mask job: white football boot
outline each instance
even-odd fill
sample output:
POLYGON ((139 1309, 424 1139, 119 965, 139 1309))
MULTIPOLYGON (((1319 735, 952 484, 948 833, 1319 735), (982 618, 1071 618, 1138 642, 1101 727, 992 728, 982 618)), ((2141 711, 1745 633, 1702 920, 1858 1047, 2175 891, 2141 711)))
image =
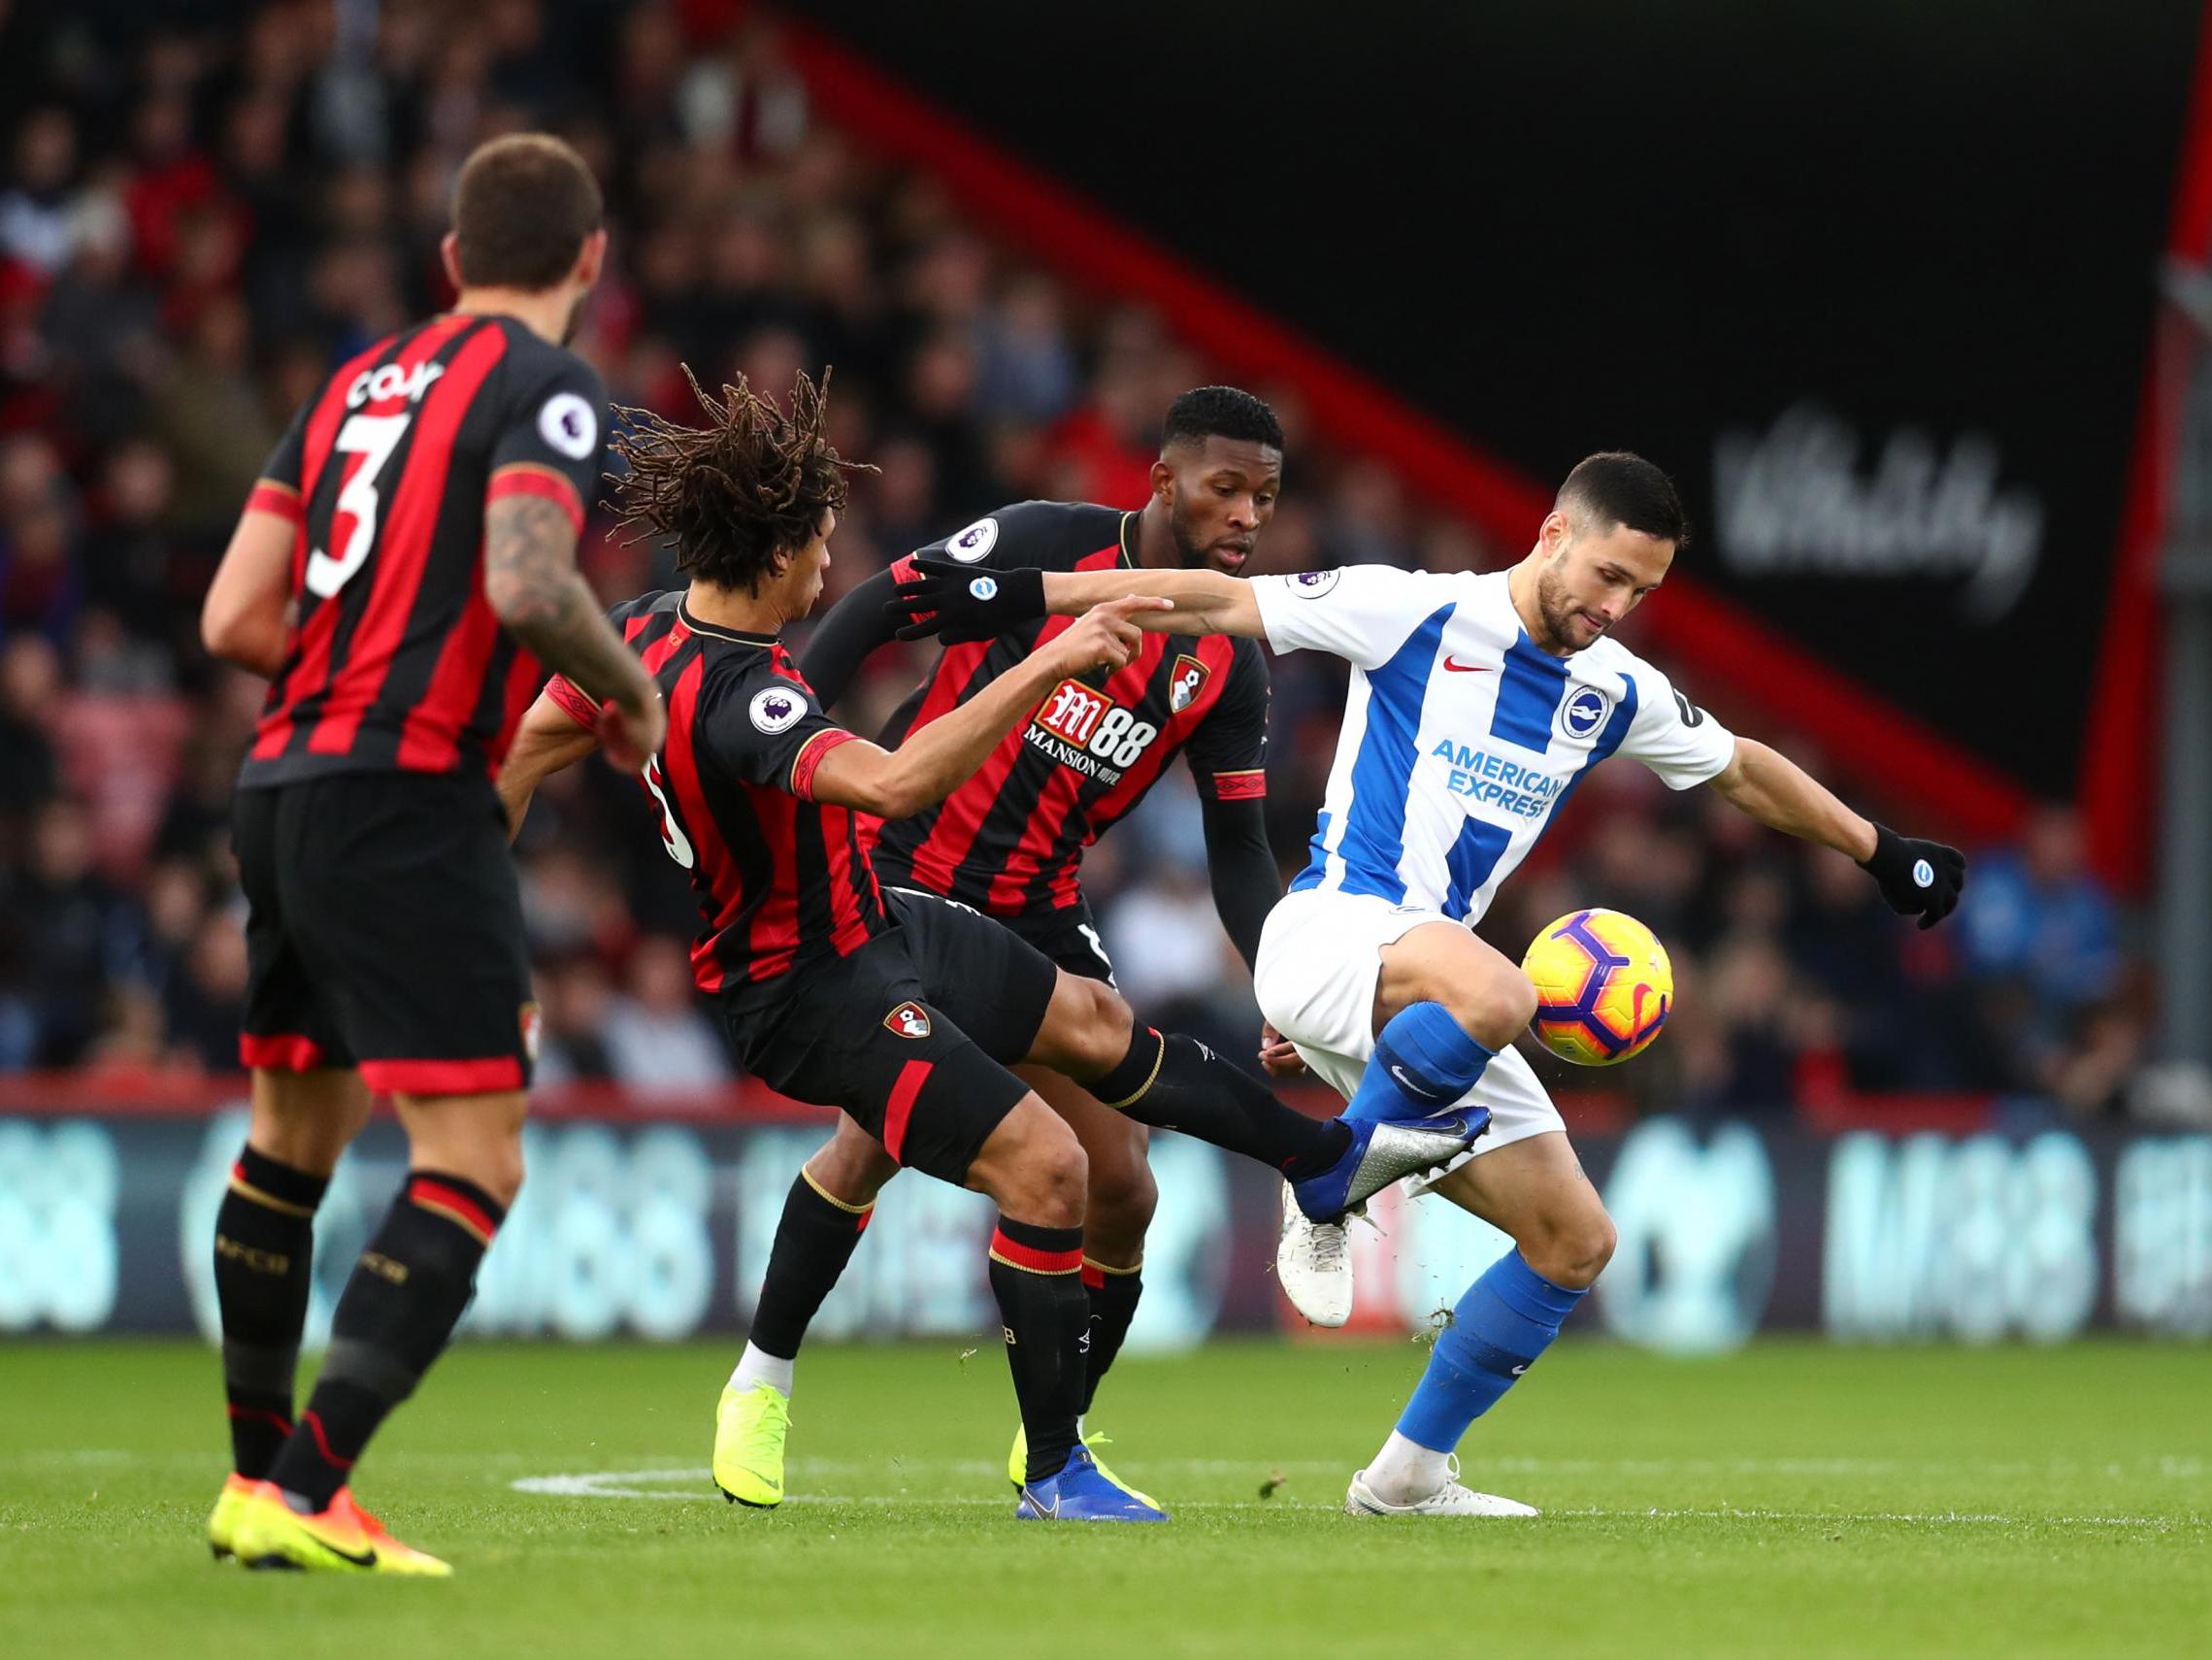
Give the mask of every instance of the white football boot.
POLYGON ((1460 1463, 1455 1453, 1447 1460, 1445 1483, 1436 1492, 1409 1504, 1391 1504, 1378 1497, 1368 1484, 1364 1468, 1352 1477, 1343 1507, 1347 1514, 1358 1516, 1428 1515, 1461 1517, 1534 1517, 1541 1513, 1533 1507, 1499 1496, 1474 1491, 1459 1483, 1460 1463))
POLYGON ((1353 1310, 1354 1280, 1347 1234, 1350 1217, 1317 1224, 1302 1212, 1288 1181, 1283 1188, 1283 1225, 1276 1257, 1277 1279, 1293 1307, 1312 1325, 1337 1329, 1347 1322, 1353 1310))

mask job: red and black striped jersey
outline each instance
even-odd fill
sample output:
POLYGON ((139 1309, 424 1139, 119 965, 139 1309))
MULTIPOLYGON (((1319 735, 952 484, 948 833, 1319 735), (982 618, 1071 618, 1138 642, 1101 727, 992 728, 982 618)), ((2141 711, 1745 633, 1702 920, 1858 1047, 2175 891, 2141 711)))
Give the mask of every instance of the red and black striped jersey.
POLYGON ((248 508, 279 514, 297 525, 290 572, 297 617, 240 778, 242 787, 268 786, 331 773, 398 770, 436 773, 495 770, 542 677, 535 659, 505 632, 483 596, 482 557, 486 503, 512 492, 538 494, 563 507, 579 529, 602 464, 605 389, 589 366, 509 316, 446 315, 384 340, 343 366, 294 419, 252 492, 248 508))
MULTIPOLYGON (((1264 796, 1269 679, 1258 642, 1222 636, 1188 637, 1147 632, 1139 654, 1121 671, 1099 671, 1060 681, 971 778, 939 807, 882 828, 875 861, 883 881, 927 889, 1000 916, 1080 904, 1079 864, 1083 850, 1136 807, 1181 750, 1202 791, 1225 800, 1264 796)), ((1136 514, 1085 504, 1028 502, 1007 508, 920 551, 990 569, 1033 567, 1055 571, 1135 568, 1136 514)), ((884 742, 891 744, 964 703, 1074 620, 1056 617, 1036 620, 992 641, 948 647, 892 721, 884 742)))
MULTIPOLYGON (((688 614, 679 592, 662 592, 614 608, 610 616, 659 684, 669 716, 666 743, 640 779, 657 810, 664 848, 689 874, 705 924, 691 950, 695 980, 703 991, 738 996, 826 955, 846 956, 890 926, 864 842, 864 815, 812 798, 812 780, 824 756, 856 736, 828 718, 786 650, 774 637, 737 632, 702 623, 688 614)), ((596 707, 564 678, 555 676, 547 690, 580 725, 595 724, 596 707)))

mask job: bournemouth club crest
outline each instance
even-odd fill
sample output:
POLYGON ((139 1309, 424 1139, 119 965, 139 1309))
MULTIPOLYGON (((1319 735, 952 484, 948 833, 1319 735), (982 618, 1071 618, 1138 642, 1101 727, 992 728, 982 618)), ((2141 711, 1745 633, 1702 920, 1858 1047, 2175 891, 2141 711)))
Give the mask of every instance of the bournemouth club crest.
POLYGON ((928 1013, 922 1006, 912 1001, 906 1001, 894 1008, 884 1018, 884 1026, 896 1035, 906 1038, 918 1040, 929 1037, 932 1028, 928 1013))
POLYGON ((1201 693, 1209 673, 1208 668, 1196 657, 1189 654, 1180 654, 1174 659, 1170 689, 1170 708, 1172 714, 1179 714, 1189 709, 1201 693))

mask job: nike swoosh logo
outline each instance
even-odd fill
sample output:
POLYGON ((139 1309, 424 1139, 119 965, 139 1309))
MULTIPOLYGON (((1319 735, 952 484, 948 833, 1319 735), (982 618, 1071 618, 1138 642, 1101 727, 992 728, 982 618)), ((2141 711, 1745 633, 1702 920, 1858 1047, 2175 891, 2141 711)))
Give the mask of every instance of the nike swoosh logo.
POLYGON ((366 1568, 374 1567, 378 1560, 377 1552, 373 1546, 363 1552, 358 1553, 343 1549, 320 1536, 314 1536, 318 1545, 332 1555, 355 1566, 366 1568))
POLYGON ((1515 1365, 1510 1369, 1511 1375, 1517 1377, 1525 1374, 1529 1369, 1527 1364, 1515 1365))
POLYGON ((1413 1080, 1401 1067, 1391 1064, 1388 1069, 1392 1077, 1406 1090, 1424 1100, 1435 1101, 1442 1098, 1435 1092, 1424 1088, 1413 1080))
POLYGON ((1490 667, 1486 665, 1466 664, 1457 661, 1448 654, 1443 660, 1442 666, 1449 672, 1490 672, 1490 667))

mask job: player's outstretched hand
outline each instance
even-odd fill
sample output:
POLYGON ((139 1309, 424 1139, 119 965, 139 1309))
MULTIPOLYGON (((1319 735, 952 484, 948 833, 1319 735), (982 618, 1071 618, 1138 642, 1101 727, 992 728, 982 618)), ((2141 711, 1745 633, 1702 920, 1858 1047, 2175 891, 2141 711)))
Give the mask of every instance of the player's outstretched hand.
POLYGON ((1261 1046, 1258 1055, 1262 1067, 1271 1077, 1286 1078, 1304 1075, 1307 1070, 1305 1063, 1294 1045, 1284 1038, 1271 1023, 1263 1022, 1261 1046))
POLYGON ((602 752, 611 766, 629 774, 641 772, 665 740, 666 722, 665 706, 657 695, 642 710, 628 713, 612 700, 602 705, 596 731, 602 752))
POLYGON ((1157 596, 1132 595, 1095 606, 1050 643, 1049 651, 1062 673, 1075 675, 1100 666, 1114 671, 1126 665, 1139 650, 1143 633, 1132 619, 1139 613, 1172 610, 1172 602, 1157 596))
POLYGON ((895 585, 896 598, 886 603, 884 610, 901 622, 896 638, 910 640, 936 635, 948 645, 993 639, 1018 625, 1045 614, 1042 570, 1028 567, 990 571, 934 556, 917 554, 909 564, 912 574, 895 585))
POLYGON ((1964 883, 1966 860, 1959 849, 1937 842, 1904 838, 1877 822, 1875 850, 1862 865, 1876 881, 1886 902, 1898 913, 1918 916, 1920 929, 1929 929, 1950 914, 1957 906, 1964 883))

